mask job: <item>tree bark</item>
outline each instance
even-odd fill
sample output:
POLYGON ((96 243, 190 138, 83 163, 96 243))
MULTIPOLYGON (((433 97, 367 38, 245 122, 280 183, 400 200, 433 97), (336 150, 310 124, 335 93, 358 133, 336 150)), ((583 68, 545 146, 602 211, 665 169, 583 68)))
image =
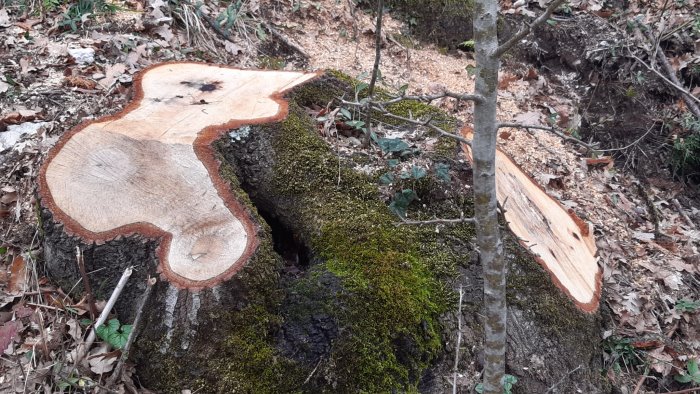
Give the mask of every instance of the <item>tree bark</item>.
POLYGON ((485 356, 484 375, 484 392, 488 394, 498 394, 502 391, 501 380, 505 372, 506 330, 506 273, 498 222, 495 155, 496 149, 497 123, 496 118, 499 57, 493 55, 498 47, 497 29, 498 3, 493 0, 475 0, 474 34, 476 65, 476 74, 475 93, 483 98, 474 104, 474 138, 472 142, 474 165, 474 203, 478 250, 483 269, 484 283, 484 352, 485 356))

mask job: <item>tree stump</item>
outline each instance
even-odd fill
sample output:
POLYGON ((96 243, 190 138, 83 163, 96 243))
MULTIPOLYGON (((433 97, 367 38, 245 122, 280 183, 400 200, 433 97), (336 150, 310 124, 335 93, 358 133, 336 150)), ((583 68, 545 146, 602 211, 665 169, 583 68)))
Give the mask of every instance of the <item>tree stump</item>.
POLYGON ((80 279, 75 260, 75 246, 82 246, 93 287, 101 299, 108 298, 123 269, 128 266, 136 266, 136 272, 115 307, 124 324, 132 320, 147 276, 159 276, 160 280, 148 306, 151 315, 163 316, 160 322, 151 321, 144 338, 165 335, 158 347, 163 353, 172 347, 191 352, 203 351, 191 347, 188 342, 199 335, 198 328, 204 328, 197 315, 231 307, 244 300, 248 279, 230 280, 249 264, 274 278, 279 259, 271 255, 270 239, 263 221, 246 205, 245 194, 232 188, 230 179, 223 179, 212 142, 228 131, 241 125, 279 121, 287 115, 287 103, 281 95, 294 86, 314 78, 314 73, 272 71, 251 71, 194 63, 167 63, 154 66, 141 73, 135 83, 135 98, 127 108, 115 115, 81 124, 64 135, 50 154, 41 170, 39 193, 43 210, 47 270, 64 288, 71 289, 80 279), (169 343, 174 334, 183 334, 177 343, 169 343), (260 257, 261 249, 270 255, 260 257))
MULTIPOLYGON (((480 340, 480 265, 465 259, 474 232, 470 223, 442 229, 396 226, 396 218, 380 195, 376 179, 356 170, 318 135, 318 123, 306 111, 324 107, 345 94, 353 94, 355 81, 339 73, 309 74, 296 72, 250 71, 193 63, 170 63, 151 67, 135 79, 136 100, 120 114, 81 125, 64 135, 42 168, 40 182, 46 270, 67 292, 80 281, 74 247, 82 247, 93 290, 99 299, 108 297, 125 266, 137 267, 115 308, 121 322, 130 323, 149 276, 158 276, 133 353, 140 381, 161 392, 177 392, 186 388, 208 392, 378 392, 407 391, 444 392, 445 376, 452 376, 456 276, 459 272, 474 283, 465 296, 464 323, 472 335, 464 338, 471 350, 463 352, 460 367, 478 364, 480 340)), ((588 393, 599 389, 597 362, 598 315, 581 312, 549 279, 546 272, 512 240, 507 242, 512 271, 509 293, 512 347, 509 351, 509 372, 519 376, 519 386, 539 392, 566 377, 574 361, 587 361, 558 387, 572 389, 571 380, 586 379, 588 393), (526 371, 536 354, 544 364, 526 371)), ((415 210, 432 209, 454 214, 452 205, 426 194, 415 210)), ((428 190, 451 189, 463 193, 466 181, 454 177, 451 186, 428 174, 428 190)), ((406 113, 435 113, 437 109, 418 103, 419 108, 405 107, 406 113)))

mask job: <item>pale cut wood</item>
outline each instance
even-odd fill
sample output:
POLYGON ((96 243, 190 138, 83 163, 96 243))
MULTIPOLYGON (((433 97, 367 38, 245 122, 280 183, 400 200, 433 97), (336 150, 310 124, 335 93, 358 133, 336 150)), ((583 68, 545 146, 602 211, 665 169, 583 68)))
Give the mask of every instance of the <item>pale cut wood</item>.
POLYGON ((286 105, 280 93, 314 77, 313 73, 275 71, 252 71, 195 63, 167 63, 155 66, 142 73, 137 83, 137 96, 132 105, 120 114, 80 126, 68 134, 52 153, 40 176, 42 200, 69 230, 89 240, 103 241, 131 233, 165 236, 161 246, 161 271, 167 278, 183 287, 214 286, 221 276, 237 271, 256 247, 255 230, 252 223, 219 176, 217 164, 209 144, 227 130, 244 124, 274 121, 286 116, 286 105))
MULTIPOLYGON (((572 212, 564 207, 547 193, 501 150, 496 151, 496 185, 499 204, 505 204, 505 217, 510 229, 519 238, 520 243, 536 255, 539 262, 550 274, 556 285, 563 291, 570 296, 579 308, 587 312, 592 312, 597 309, 600 296, 601 272, 597 263, 595 239, 587 225, 572 212)), ((472 140, 472 131, 468 126, 462 129, 463 137, 472 140)), ((471 161, 471 147, 464 144, 466 154, 471 161)))

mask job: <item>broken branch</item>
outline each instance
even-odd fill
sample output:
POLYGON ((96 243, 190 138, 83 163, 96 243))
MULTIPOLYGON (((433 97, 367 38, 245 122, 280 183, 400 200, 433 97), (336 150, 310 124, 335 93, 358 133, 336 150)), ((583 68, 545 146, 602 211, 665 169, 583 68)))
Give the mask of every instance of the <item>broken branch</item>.
POLYGON ((124 364, 128 359, 129 355, 129 351, 137 335, 136 333, 142 318, 144 308, 147 303, 156 280, 149 277, 147 281, 147 285, 138 307, 137 312, 132 325, 132 328, 128 336, 127 341, 122 350, 121 355, 112 375, 107 382, 108 387, 113 385, 119 378, 124 364))
POLYGON ((96 338, 96 331, 107 319, 111 310, 119 297, 133 271, 132 267, 127 267, 120 278, 106 305, 89 334, 87 339, 78 349, 75 361, 76 367, 80 363, 85 356, 87 352, 94 342, 96 338))

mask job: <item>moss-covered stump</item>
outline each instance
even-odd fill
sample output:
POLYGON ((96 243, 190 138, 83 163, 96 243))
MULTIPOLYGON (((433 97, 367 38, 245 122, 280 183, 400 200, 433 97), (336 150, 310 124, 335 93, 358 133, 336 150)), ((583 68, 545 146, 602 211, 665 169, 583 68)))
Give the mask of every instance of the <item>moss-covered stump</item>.
MULTIPOLYGON (((326 104, 352 90, 352 80, 333 72, 289 91, 289 113, 285 119, 275 123, 237 127, 214 144, 222 163, 221 174, 257 225, 259 244, 250 262, 237 275, 215 287, 194 292, 159 283, 151 302, 165 307, 148 309, 143 331, 134 348, 139 380, 158 392, 178 392, 185 387, 202 392, 280 393, 295 392, 372 393, 449 391, 453 368, 458 284, 466 284, 462 318, 464 331, 460 370, 479 371, 482 341, 481 310, 481 269, 472 245, 474 228, 467 224, 447 228, 396 226, 397 219, 381 196, 376 177, 356 172, 318 134, 316 121, 308 115, 307 108, 326 104)), ((508 239, 510 264, 508 373, 519 377, 514 392, 536 393, 558 384, 552 392, 601 392, 598 315, 581 313, 551 282, 547 273, 513 241, 508 239)), ((471 210, 471 198, 463 191, 470 178, 453 141, 441 139, 428 160, 456 163, 450 181, 429 176, 412 184, 421 201, 410 206, 412 217, 450 216, 471 210)), ((117 307, 120 320, 130 322, 147 273, 155 268, 157 240, 123 238, 112 242, 132 243, 133 252, 117 253, 111 242, 100 245, 85 245, 86 264, 96 259, 111 258, 113 271, 95 274, 103 299, 124 267, 138 260, 142 265, 117 307)), ((53 275, 70 289, 79 275, 72 262, 74 244, 64 243, 65 247, 47 249, 47 260, 61 261, 66 275, 53 275)), ((60 233, 49 213, 43 213, 47 241, 60 233)), ((474 380, 461 380, 460 392, 472 391, 474 380)), ((410 108, 411 114, 435 110, 417 103, 422 108, 410 108)), ((446 118, 446 127, 457 123, 446 118)))

